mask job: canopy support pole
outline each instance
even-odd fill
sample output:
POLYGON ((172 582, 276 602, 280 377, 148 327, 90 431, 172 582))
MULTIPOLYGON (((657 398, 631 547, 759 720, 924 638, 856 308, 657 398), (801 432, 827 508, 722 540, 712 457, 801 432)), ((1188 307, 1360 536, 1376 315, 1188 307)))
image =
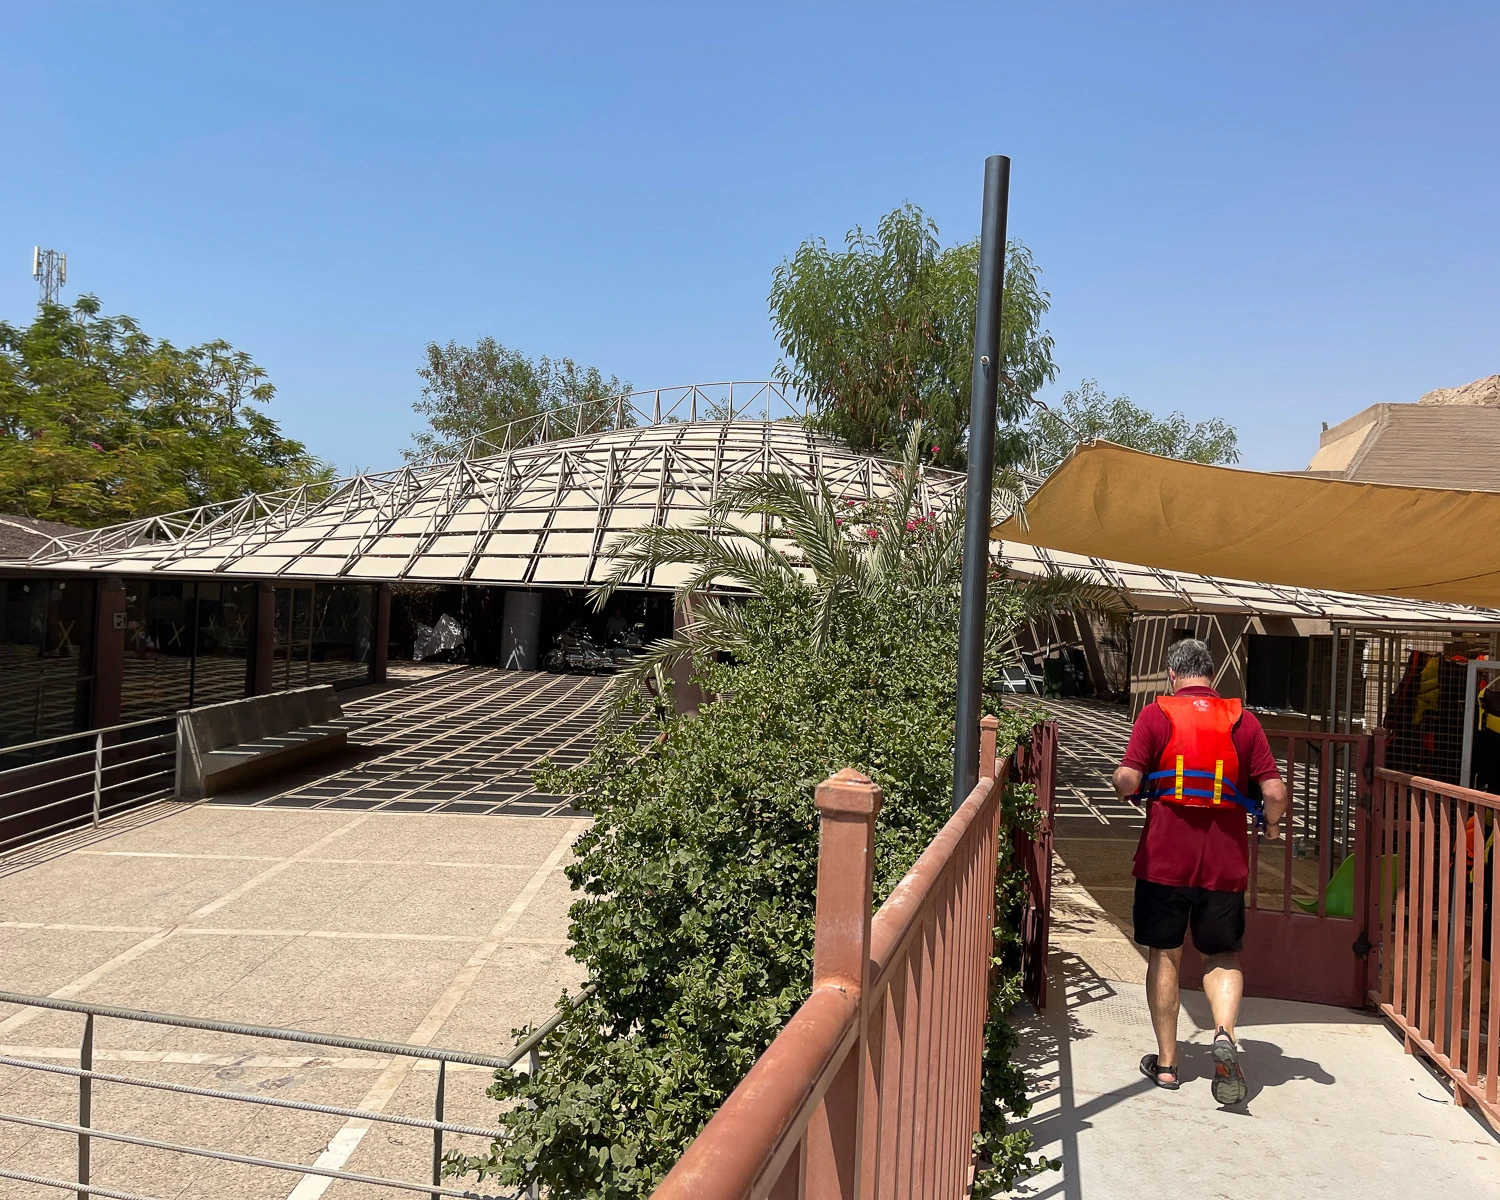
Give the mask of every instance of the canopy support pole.
POLYGON ((1001 325, 1010 163, 1008 156, 994 155, 985 160, 980 256, 972 371, 959 646, 953 808, 957 810, 977 782, 979 766, 979 723, 984 669, 986 600, 996 426, 997 392, 1001 354, 1001 325))

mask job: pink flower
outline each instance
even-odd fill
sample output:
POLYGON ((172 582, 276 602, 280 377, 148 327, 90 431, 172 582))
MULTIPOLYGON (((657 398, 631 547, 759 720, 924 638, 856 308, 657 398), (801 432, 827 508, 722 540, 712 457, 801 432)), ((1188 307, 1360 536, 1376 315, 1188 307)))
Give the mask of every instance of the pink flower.
POLYGON ((880 532, 874 528, 867 530, 867 535, 870 540, 877 540, 880 532))
POLYGON ((940 445, 934 444, 931 448, 931 453, 936 454, 940 453, 940 445))
POLYGON ((96 442, 90 441, 89 446, 94 449, 99 451, 103 451, 104 447, 100 444, 96 442))
POLYGON ((917 526, 917 523, 910 519, 906 524, 906 528, 908 532, 914 532, 917 526))

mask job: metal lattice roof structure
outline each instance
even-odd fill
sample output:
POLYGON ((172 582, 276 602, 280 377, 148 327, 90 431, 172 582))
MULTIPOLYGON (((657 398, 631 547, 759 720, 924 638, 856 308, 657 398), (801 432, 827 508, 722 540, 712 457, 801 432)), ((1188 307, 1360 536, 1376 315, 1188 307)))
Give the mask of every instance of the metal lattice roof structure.
POLYGON ((1132 610, 1144 614, 1160 613, 1250 614, 1380 625, 1500 626, 1500 611, 1440 602, 1376 596, 1240 580, 1173 571, 1006 541, 992 541, 991 549, 1009 575, 1022 578, 1069 573, 1117 591, 1132 610))
MULTIPOLYGON (((608 544, 614 536, 644 525, 692 526, 715 504, 726 480, 771 472, 824 483, 839 497, 874 499, 893 493, 899 464, 860 454, 807 428, 777 384, 736 384, 670 389, 665 408, 659 392, 637 393, 645 404, 623 398, 586 410, 527 419, 453 449, 455 456, 285 492, 266 494, 52 539, 27 560, 28 567, 100 573, 367 581, 461 582, 521 586, 579 587, 600 582, 609 570, 608 544), (604 423, 602 431, 542 441, 569 427, 604 423)), ((927 509, 943 510, 962 492, 963 478, 953 472, 926 471, 921 498, 927 509)), ((686 577, 686 568, 663 567, 634 585, 669 589, 686 577)))
MULTIPOLYGON (((599 583, 610 568, 607 547, 614 536, 645 524, 691 527, 709 511, 727 480, 771 472, 823 483, 839 498, 876 499, 892 493, 899 464, 860 453, 814 432, 804 423, 805 407, 779 382, 701 384, 639 392, 516 420, 393 471, 361 474, 320 487, 304 487, 52 538, 21 565, 34 569, 175 577, 234 577, 578 587, 599 583)), ((1021 577, 1073 572, 1116 590, 1138 612, 1241 612, 1362 622, 1483 625, 1500 624, 1500 612, 1450 604, 1383 598, 1174 572, 1011 542, 991 544, 1007 573, 1021 577)), ((924 509, 940 512, 961 501, 964 479, 954 472, 926 469, 920 497, 924 509)), ((635 586, 667 589, 683 581, 687 569, 669 566, 634 581, 635 586)), ((1023 473, 1020 490, 1028 496, 1043 480, 1023 473)))

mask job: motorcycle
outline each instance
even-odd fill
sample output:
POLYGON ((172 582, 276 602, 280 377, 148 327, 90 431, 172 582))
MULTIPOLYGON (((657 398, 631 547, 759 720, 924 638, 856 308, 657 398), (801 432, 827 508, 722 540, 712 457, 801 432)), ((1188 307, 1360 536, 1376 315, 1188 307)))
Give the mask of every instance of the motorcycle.
POLYGON ((617 666, 624 663, 644 651, 646 645, 644 621, 635 624, 613 635, 609 644, 604 651, 617 666))
POLYGON ((550 673, 607 674, 616 671, 616 660, 598 647, 588 633, 575 626, 565 631, 555 639, 553 647, 545 657, 543 666, 550 673))

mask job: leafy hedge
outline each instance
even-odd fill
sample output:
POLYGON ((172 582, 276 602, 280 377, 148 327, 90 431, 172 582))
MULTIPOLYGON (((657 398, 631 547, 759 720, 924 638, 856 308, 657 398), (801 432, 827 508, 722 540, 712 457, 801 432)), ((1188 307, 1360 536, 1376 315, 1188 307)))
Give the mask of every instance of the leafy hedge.
MULTIPOLYGON (((884 789, 875 847, 875 900, 883 900, 950 815, 957 630, 956 600, 946 592, 851 600, 820 656, 811 653, 811 618, 805 595, 790 587, 747 605, 748 643, 732 663, 707 667, 703 682, 720 697, 693 719, 657 715, 649 749, 633 734, 603 735, 583 767, 538 775, 549 791, 588 792, 596 823, 580 838, 568 876, 581 897, 571 908, 572 955, 585 965, 595 993, 568 1013, 542 1046, 542 1068, 534 1077, 499 1074, 489 1094, 507 1105, 500 1119, 509 1137, 479 1157, 452 1156, 449 1171, 524 1185, 538 1180, 554 1197, 646 1197, 810 991, 818 830, 813 788, 836 769, 853 765, 884 789)), ((1008 1061, 1014 1038, 1005 1018, 1020 986, 1011 970, 994 987, 986 1049, 983 1148, 993 1163, 983 1181, 998 1187, 1024 1166, 1030 1135, 1007 1131, 1007 1117, 1028 1111, 1020 1074, 1008 1061)), ((999 711, 1003 754, 1030 727, 1035 715, 999 711)), ((997 594, 999 626, 1014 620, 1016 610, 997 594)), ((1002 905, 1013 903, 1014 880, 1001 878, 1002 905)), ((1025 799, 1011 796, 1006 812, 1021 820, 1025 799)))

